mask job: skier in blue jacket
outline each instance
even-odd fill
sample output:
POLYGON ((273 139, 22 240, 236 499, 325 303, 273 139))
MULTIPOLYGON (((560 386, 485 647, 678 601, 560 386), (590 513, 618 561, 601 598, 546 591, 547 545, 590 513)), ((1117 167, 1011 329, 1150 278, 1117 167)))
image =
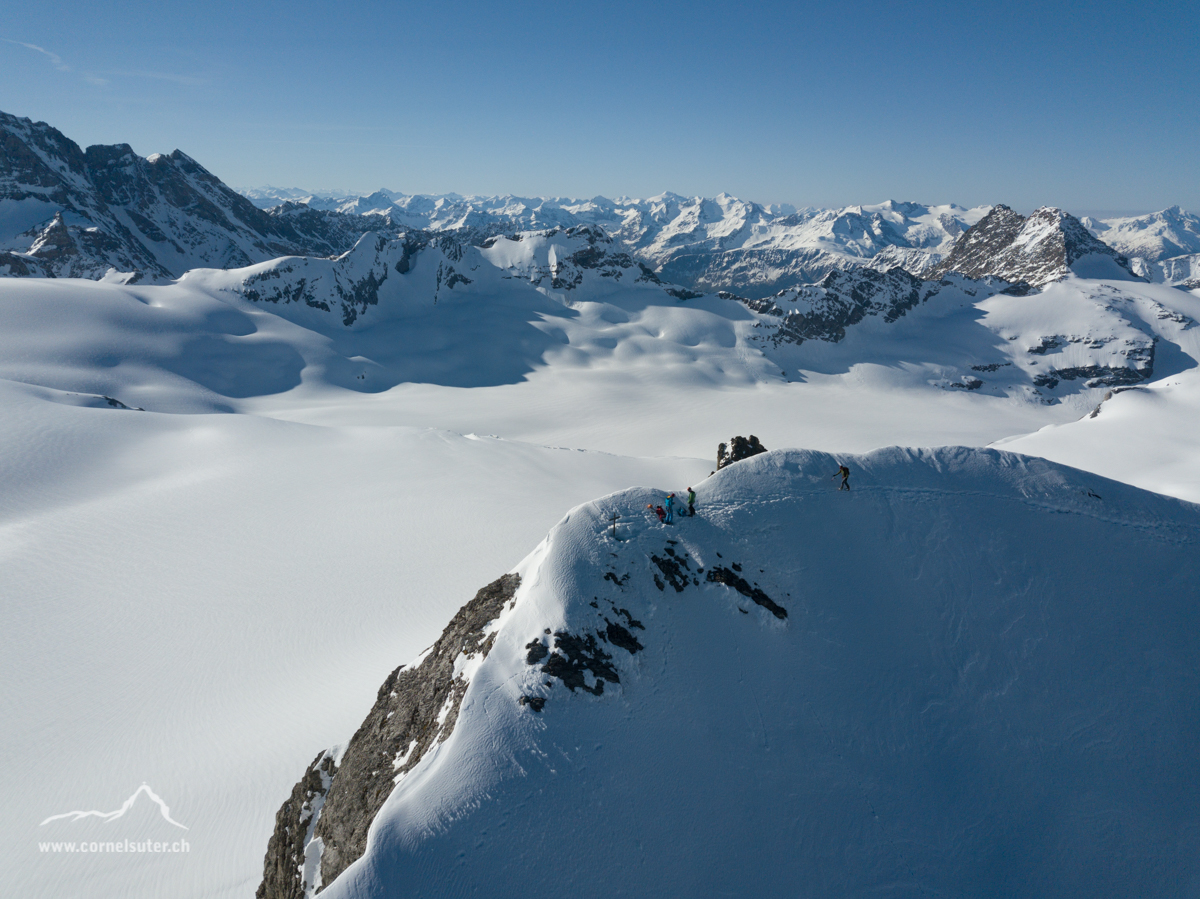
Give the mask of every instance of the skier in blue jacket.
POLYGON ((674 493, 669 493, 666 498, 664 504, 666 514, 665 523, 673 523, 674 509, 674 493))

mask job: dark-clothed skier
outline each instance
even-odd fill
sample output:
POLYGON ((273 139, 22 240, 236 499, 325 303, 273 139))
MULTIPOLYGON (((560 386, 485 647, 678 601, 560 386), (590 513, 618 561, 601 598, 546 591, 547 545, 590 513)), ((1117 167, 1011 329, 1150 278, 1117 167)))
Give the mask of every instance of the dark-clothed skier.
POLYGON ((687 490, 688 517, 694 517, 695 511, 694 507, 696 498, 696 493, 690 486, 687 490))
POLYGON ((660 505, 656 507, 649 503, 646 508, 650 509, 653 508, 654 512, 657 516, 660 523, 664 521, 666 514, 662 506, 660 505))
POLYGON ((838 471, 833 475, 831 479, 835 479, 840 476, 842 480, 838 490, 850 490, 849 480, 850 472, 848 468, 843 464, 839 466, 838 471))

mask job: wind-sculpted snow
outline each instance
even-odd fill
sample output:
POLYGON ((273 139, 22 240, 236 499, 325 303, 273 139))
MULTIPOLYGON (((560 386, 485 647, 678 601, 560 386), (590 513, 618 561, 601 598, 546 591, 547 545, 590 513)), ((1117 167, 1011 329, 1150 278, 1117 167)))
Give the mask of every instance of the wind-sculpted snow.
MULTIPOLYGON (((1192 637, 1200 623, 1200 508, 1030 457, 951 446, 935 450, 893 448, 858 457, 779 450, 734 463, 699 485, 697 515, 666 527, 644 512, 662 491, 629 489, 573 509, 515 570, 521 585, 479 619, 488 650, 455 656, 456 716, 441 715, 419 762, 399 743, 351 777, 339 766, 326 799, 388 781, 361 858, 322 889, 331 898, 568 892, 572 895, 710 895, 752 888, 757 896, 793 896, 799 883, 821 896, 981 895, 1035 892, 1044 896, 1164 895, 1193 875, 1200 796, 1195 741, 1200 732, 1200 647, 1192 637), (838 491, 829 478, 841 462, 850 466, 852 491, 838 491)), ((355 740, 376 732, 374 709, 355 740)))
POLYGON ((404 383, 473 387, 521 383, 539 372, 574 372, 597 384, 642 377, 723 388, 804 379, 811 373, 845 376, 861 365, 885 366, 890 383, 926 389, 960 390, 1048 405, 1080 396, 1079 415, 1091 410, 1107 388, 1140 383, 1190 368, 1200 356, 1197 298, 1161 285, 1069 279, 1036 291, 953 275, 927 282, 905 272, 858 268, 832 273, 820 285, 790 289, 763 301, 730 295, 700 296, 662 281, 592 228, 496 237, 481 248, 444 234, 366 235, 351 252, 335 259, 291 257, 232 271, 197 270, 169 286, 131 286, 70 279, 0 279, 0 376, 52 388, 65 403, 79 395, 153 411, 232 411, 234 400, 331 388, 376 394, 404 383))

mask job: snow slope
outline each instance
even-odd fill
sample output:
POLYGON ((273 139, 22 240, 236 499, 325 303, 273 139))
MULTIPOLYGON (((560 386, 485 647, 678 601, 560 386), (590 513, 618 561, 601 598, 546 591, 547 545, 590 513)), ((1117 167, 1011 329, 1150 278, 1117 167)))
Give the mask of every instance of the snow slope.
POLYGON ((438 633, 464 596, 539 540, 567 506, 630 484, 702 477, 711 467, 705 460, 636 459, 409 427, 317 427, 250 415, 175 415, 69 404, 56 391, 0 380, 0 570, 0 680, 6 685, 0 700, 0 755, 10 772, 0 833, 6 844, 5 896, 246 898, 255 892, 275 809, 309 759, 311 742, 333 743, 352 730, 396 656, 412 657, 438 633), (116 809, 145 781, 164 799, 186 833, 160 821, 40 821, 73 809, 116 809), (148 835, 158 840, 188 839, 191 852, 176 855, 41 853, 39 841, 118 840, 148 835))
MULTIPOLYGON (((553 890, 574 895, 991 895, 1094 896, 1165 895, 1200 880, 1200 770, 1193 746, 1200 735, 1196 587, 1200 580, 1200 508, 1043 461, 994 451, 951 447, 938 450, 889 449, 847 459, 806 451, 774 452, 731 466, 699 485, 698 517, 660 526, 644 509, 662 490, 629 489, 573 509, 515 570, 521 587, 490 626, 484 650, 454 660, 467 685, 452 728, 398 782, 372 827, 365 855, 323 891, 328 897, 512 895, 553 890), (851 466, 853 491, 839 494, 828 478, 840 460, 851 466), (622 514, 618 541, 607 530, 612 511, 622 514)), ((392 779, 386 758, 366 777, 392 779)))
POLYGON ((1148 385, 1116 391, 1091 413, 1075 422, 1048 426, 1033 433, 1000 440, 995 445, 1003 449, 1040 456, 1117 479, 1157 492, 1200 503, 1200 430, 1195 426, 1200 419, 1200 370, 1192 368, 1148 385))
POLYGON ((1093 234, 1125 256, 1140 258, 1150 263, 1191 254, 1200 254, 1200 217, 1175 206, 1147 215, 1096 220, 1088 219, 1084 222, 1093 234))

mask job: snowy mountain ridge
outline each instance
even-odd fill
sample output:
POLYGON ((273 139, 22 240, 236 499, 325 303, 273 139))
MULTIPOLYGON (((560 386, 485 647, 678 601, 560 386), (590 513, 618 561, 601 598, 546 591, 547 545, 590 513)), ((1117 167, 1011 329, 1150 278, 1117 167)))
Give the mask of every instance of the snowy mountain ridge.
POLYGON ((934 277, 954 271, 972 277, 995 276, 1011 282, 1041 287, 1072 275, 1094 278, 1132 279, 1136 277, 1127 259, 1093 236, 1077 218, 1056 208, 1042 207, 1026 218, 1006 206, 1000 205, 994 208, 957 242, 949 255, 930 271, 934 277))
MULTIPOLYGON (((404 223, 414 228, 434 230, 505 226, 527 230, 585 224, 601 225, 663 276, 694 289, 729 290, 763 296, 762 289, 815 282, 834 269, 859 264, 885 271, 897 265, 916 275, 926 275, 944 257, 965 229, 977 223, 992 207, 927 206, 895 202, 830 209, 761 206, 722 194, 716 198, 684 197, 668 193, 645 200, 593 198, 589 200, 503 196, 409 195, 381 189, 367 197, 316 196, 297 189, 263 188, 243 191, 264 209, 286 200, 309 203, 315 208, 354 213, 393 214, 400 209, 404 223)), ((1130 260, 1133 272, 1155 281, 1174 284, 1200 278, 1200 218, 1176 206, 1155 213, 1099 220, 1085 216, 1080 220, 1087 230, 1130 260)))
MULTIPOLYGON (((459 241, 483 242, 496 235, 587 226, 602 228, 625 253, 663 279, 692 292, 728 291, 758 299, 790 287, 816 283, 831 272, 860 265, 885 272, 897 266, 921 277, 947 270, 943 262, 961 236, 993 209, 894 202, 823 209, 765 206, 722 194, 710 199, 665 193, 645 200, 405 195, 383 189, 364 197, 317 196, 295 189, 253 189, 254 203, 229 188, 183 152, 138 157, 127 145, 89 147, 85 152, 51 126, 0 113, 0 274, 166 282, 194 268, 235 268, 287 255, 335 256, 346 251, 368 230, 396 237, 408 231, 457 233, 459 241)), ((1087 222, 1092 232, 1133 254, 1132 271, 1153 280, 1190 286, 1200 278, 1200 220, 1174 207, 1151 216, 1087 222)), ((1013 279, 995 266, 987 274, 1013 279)))
MULTIPOLYGON (((903 264, 918 274, 935 264, 964 230, 985 214, 989 207, 966 210, 954 205, 933 206, 894 202, 832 210, 766 206, 722 194, 714 198, 686 197, 668 192, 648 199, 482 197, 403 195, 382 189, 366 197, 338 199, 315 197, 298 198, 314 207, 345 213, 386 215, 393 221, 416 230, 517 232, 582 226, 601 226, 626 251, 666 279, 694 290, 759 292, 817 280, 834 269, 868 263, 881 269, 903 264)), ((282 200, 297 201, 299 190, 265 191, 252 191, 258 204, 269 207, 282 200)))
POLYGON ((492 236, 479 245, 456 232, 410 232, 400 239, 368 234, 348 253, 336 259, 287 258, 229 272, 193 271, 181 283, 212 291, 227 291, 345 345, 344 355, 363 359, 356 389, 384 389, 404 380, 434 381, 484 368, 470 359, 508 359, 485 366, 505 379, 539 368, 562 351, 575 360, 616 360, 631 351, 686 355, 732 372, 754 370, 753 378, 789 379, 806 370, 843 372, 866 360, 929 366, 923 379, 931 386, 1050 404, 1083 392, 1138 383, 1176 371, 1180 359, 1200 357, 1195 328, 1200 301, 1172 288, 1139 284, 1127 270, 1117 269, 1124 282, 1080 279, 1061 264, 1065 247, 1052 239, 1034 243, 1045 252, 1015 274, 1060 276, 1035 292, 1028 283, 950 273, 927 281, 898 268, 886 272, 860 267, 832 271, 819 284, 790 288, 762 300, 723 291, 717 296, 697 294, 664 282, 598 226, 492 236), (647 327, 668 341, 644 347, 647 327), (422 346, 441 346, 436 355, 414 351, 422 346), (672 345, 677 338, 696 350, 672 345), (397 355, 395 346, 415 348, 397 355))
POLYGON ((643 508, 665 491, 634 487, 573 509, 526 559, 467 603, 430 650, 388 676, 362 726, 345 747, 321 753, 277 815, 258 898, 421 896, 557 888, 582 896, 711 892, 751 880, 760 896, 790 896, 801 881, 830 896, 986 893, 1006 881, 989 858, 997 840, 1022 859, 1018 876, 1048 896, 1157 894, 1192 864, 1190 849, 1158 836, 1200 813, 1190 736, 1200 725, 1191 696, 1197 685, 1196 605, 1171 584, 1197 582, 1200 508, 1040 460, 989 450, 949 447, 932 450, 892 448, 853 458, 799 450, 770 452, 729 466, 698 485, 698 515, 664 527, 643 508), (1143 652, 1168 653, 1177 676, 1164 681, 1146 673, 1143 652), (853 490, 840 494, 828 479, 840 462, 851 466, 853 490))

